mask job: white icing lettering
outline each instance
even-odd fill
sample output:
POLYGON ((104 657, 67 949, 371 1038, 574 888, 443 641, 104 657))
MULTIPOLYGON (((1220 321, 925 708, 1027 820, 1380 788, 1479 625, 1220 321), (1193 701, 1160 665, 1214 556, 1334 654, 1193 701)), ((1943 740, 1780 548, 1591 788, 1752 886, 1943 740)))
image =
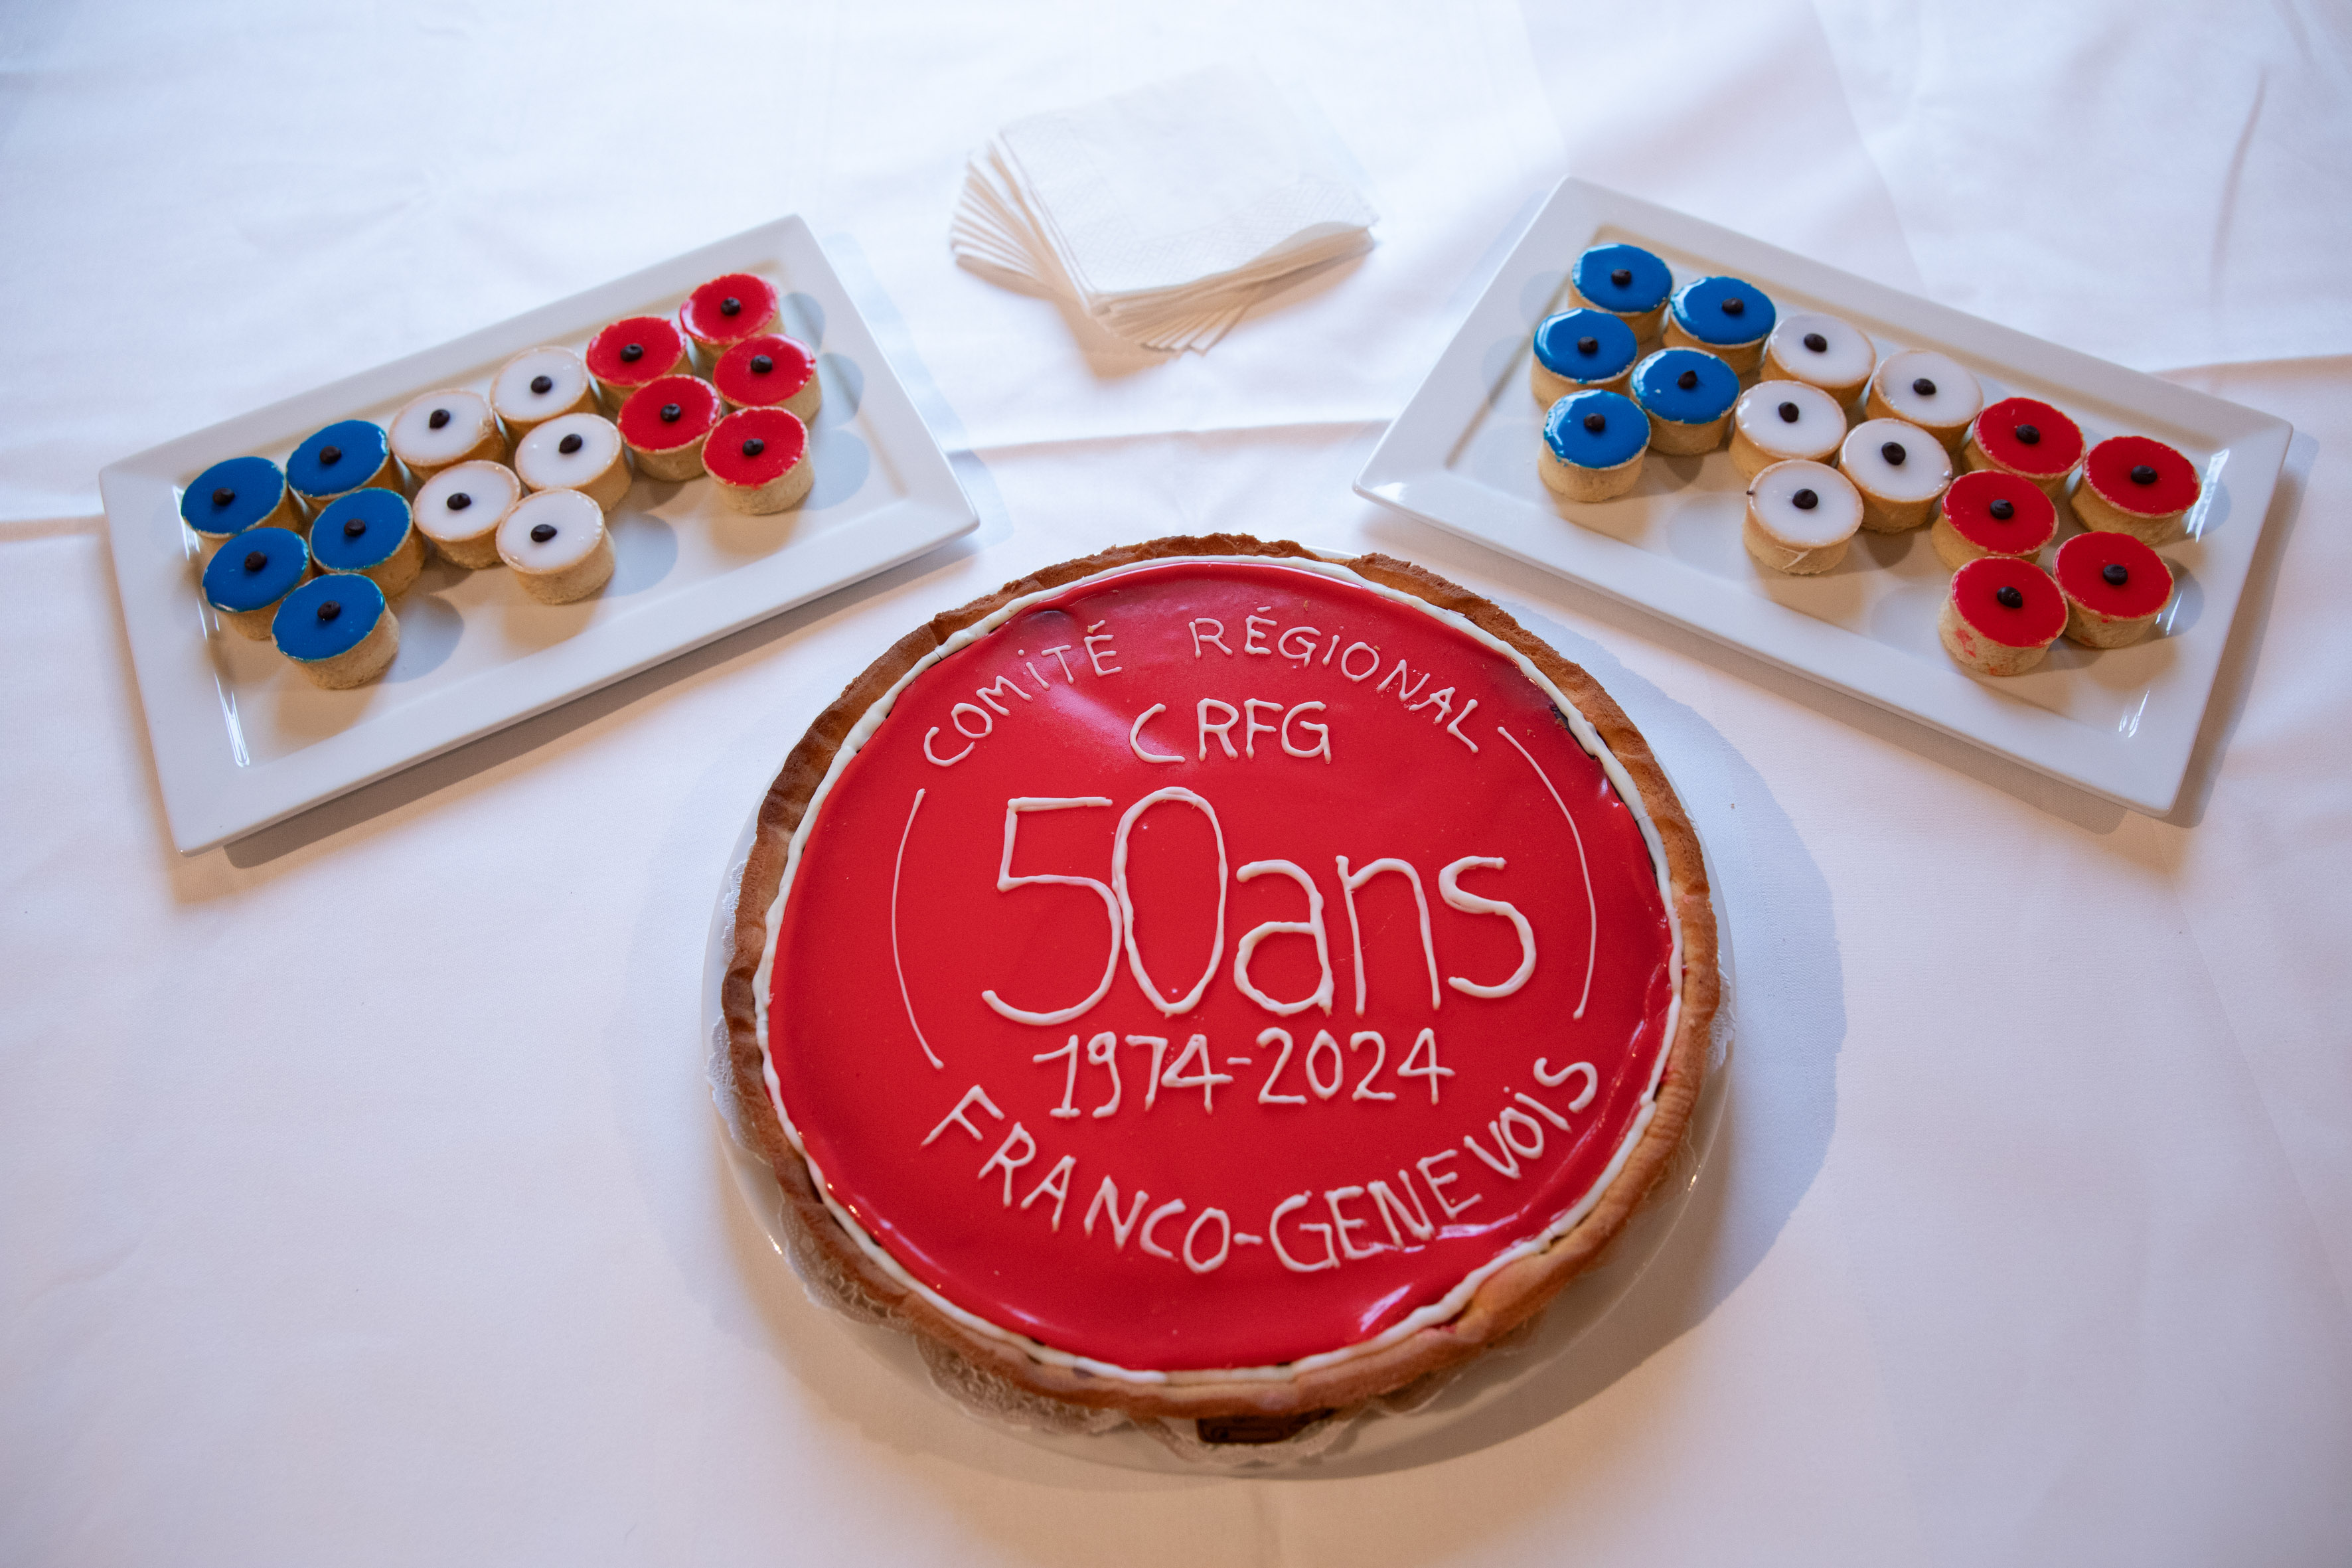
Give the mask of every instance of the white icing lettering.
POLYGON ((1291 660, 1303 668, 1313 657, 1319 632, 1314 626, 1297 626, 1286 629, 1276 640, 1276 649, 1283 657, 1291 660), (1307 640, 1305 647, 1293 647, 1292 639, 1302 637, 1307 640))
POLYGON ((1038 1186, 1024 1198, 1020 1206, 1024 1212, 1042 1196, 1051 1196, 1055 1201, 1050 1228, 1057 1234, 1068 1192, 1071 1175, 1075 1166, 1075 1156, 1065 1154, 1055 1164, 1038 1186))
POLYGON ((1462 1179, 1458 1173, 1437 1173, 1431 1169, 1433 1165, 1457 1158, 1453 1151, 1446 1150, 1416 1162, 1416 1166, 1445 1215, 1450 1220, 1483 1200, 1483 1194, 1474 1194, 1460 1204, 1452 1203, 1444 1194, 1443 1188, 1462 1179))
POLYGON ((1125 1044, 1131 1046, 1145 1045, 1151 1048, 1151 1065, 1147 1074, 1145 1109, 1148 1112, 1156 1103, 1157 1089, 1160 1085, 1161 1063, 1169 1040, 1163 1037, 1129 1035, 1125 1037, 1125 1044))
POLYGON ((898 919, 898 891, 906 847, 917 815, 928 791, 919 787, 915 794, 894 862, 890 910, 890 929, 894 966, 901 995, 903 1008, 919 1046, 933 1068, 943 1070, 944 1064, 929 1046, 914 1014, 901 956, 898 919))
POLYGON ((1328 1101, 1339 1091, 1344 1078, 1344 1063, 1337 1039, 1328 1031, 1318 1031, 1308 1050, 1305 1063, 1305 1071, 1310 1089, 1318 1099, 1328 1101), (1328 1086, 1316 1068, 1319 1053, 1328 1052, 1330 1063, 1330 1075, 1328 1086))
POLYGON ((1432 693, 1419 703, 1411 705, 1407 710, 1414 713, 1433 704, 1439 707, 1440 711, 1433 721, 1443 721, 1452 717, 1452 700, 1456 689, 1451 686, 1432 693))
POLYGON ((1180 754, 1160 753, 1145 750, 1140 739, 1142 728, 1151 718, 1165 710, 1165 703, 1156 703, 1138 716, 1130 729, 1129 740, 1131 751, 1140 760, 1149 763, 1180 763, 1183 760, 1180 754))
POLYGON ((1489 1155, 1475 1140, 1475 1133, 1465 1133, 1463 1143, 1484 1163, 1499 1173, 1515 1180, 1520 1177, 1520 1168, 1517 1159, 1496 1125, 1490 1121, 1489 1130, 1496 1141, 1498 1155, 1489 1155))
POLYGON ((1042 689, 1050 689, 1050 683, 1036 668, 1033 661, 1024 659, 1024 667, 1037 682, 1042 689))
POLYGON ((1199 760, 1206 760, 1208 739, 1212 732, 1215 733, 1225 755, 1231 759, 1239 755, 1230 739, 1230 730, 1240 718, 1240 712, 1229 704, 1218 700, 1203 698, 1197 703, 1199 739, 1199 760), (1212 708, 1223 710, 1223 721, 1213 722, 1210 717, 1212 708))
POLYGON ((1561 1131, 1568 1131, 1570 1125, 1569 1121, 1551 1108, 1519 1091, 1514 1091, 1513 1099, 1534 1110, 1561 1131))
POLYGON ((1216 1072, 1209 1058, 1206 1035, 1195 1034, 1189 1037, 1183 1050, 1160 1080, 1163 1086, 1178 1089, 1198 1088, 1203 1092, 1203 1112, 1213 1113, 1213 1097, 1214 1086, 1234 1082, 1232 1075, 1216 1072), (1187 1065, 1198 1061, 1198 1069, 1187 1074, 1187 1065))
POLYGON ((1260 1047, 1279 1041, 1280 1055, 1256 1097, 1258 1103, 1303 1105, 1307 1102, 1304 1095, 1273 1093, 1274 1086, 1289 1061, 1294 1048, 1294 1040, 1288 1031, 1278 1027, 1269 1027, 1259 1035, 1256 1043, 1260 1047))
POLYGON ((1155 1231, 1162 1221, 1183 1211, 1186 1205, 1183 1200, 1179 1198, 1163 1205, 1154 1210, 1146 1221, 1139 1241, 1141 1250, 1160 1258, 1173 1259, 1176 1254, 1154 1241, 1155 1231))
POLYGON ((927 1147, 950 1125, 961 1126, 976 1142, 984 1142, 984 1133, 963 1114, 975 1102, 993 1118, 1002 1121, 1004 1114, 995 1107, 981 1086, 975 1084, 966 1092, 948 1116, 930 1131, 922 1142, 921 1146, 927 1147))
POLYGON ((1446 732, 1454 736, 1475 753, 1481 750, 1476 743, 1460 731, 1459 725, 1468 719, 1478 704, 1478 700, 1471 699, 1461 712, 1448 724, 1446 732))
POLYGON ((968 738, 974 741, 986 736, 992 731, 993 716, 986 710, 967 702, 959 702, 950 710, 951 720, 958 731, 968 738), (961 716, 967 713, 975 716, 983 726, 978 732, 969 729, 961 716))
POLYGON ((1190 1012, 1199 1002, 1222 960, 1228 875, 1228 865, 1222 828, 1213 806, 1200 795, 1178 785, 1151 792, 1129 808, 1121 819, 1113 845, 1113 886, 1125 926, 1124 942, 1131 974, 1147 997, 1163 1015, 1171 1017, 1190 1012), (1172 1003, 1163 998, 1148 974, 1140 956, 1127 867, 1129 840, 1134 825, 1148 809, 1163 802, 1187 804, 1205 815, 1211 826, 1216 847, 1217 916, 1211 954, 1196 983, 1180 999, 1172 1003))
POLYGON ((1420 679, 1408 689, 1404 683, 1409 672, 1404 659, 1401 657, 1388 675, 1384 676, 1375 689, 1376 693, 1385 690, 1392 680, 1398 683, 1400 701, 1408 705, 1408 711, 1412 699, 1430 678, 1430 672, 1424 671, 1420 679))
POLYGON ((1306 921, 1273 921, 1260 924, 1243 935, 1238 942, 1233 974, 1236 986, 1260 1006, 1278 1016, 1291 1016, 1311 1006, 1319 1006, 1327 1016, 1333 1005, 1334 983, 1323 912, 1324 900, 1311 876, 1295 863, 1284 860, 1262 860, 1243 866, 1234 879, 1244 884, 1265 873, 1290 877, 1307 894, 1309 909, 1306 921), (1311 935, 1315 942, 1320 976, 1316 991, 1297 1002, 1280 1003, 1256 987, 1248 976, 1250 957, 1260 942, 1277 934, 1311 935))
POLYGON ((1351 643, 1339 661, 1340 672, 1351 681, 1360 682, 1378 670, 1380 655, 1378 648, 1362 641, 1351 643), (1353 655, 1360 649, 1372 655, 1370 663, 1359 674, 1352 667, 1353 655))
POLYGON ((1385 858, 1371 861, 1358 871, 1350 872, 1346 856, 1336 857, 1351 931, 1351 948, 1355 970, 1356 990, 1355 1011, 1360 1017, 1365 1012, 1368 999, 1368 976, 1363 959, 1360 926, 1356 914, 1354 893, 1373 877, 1385 871, 1402 874, 1411 885, 1419 914, 1419 928, 1428 971, 1433 1009, 1437 1009, 1442 1000, 1426 899, 1417 872, 1411 864, 1400 858, 1385 858))
POLYGON ((1273 620, 1255 614, 1245 618, 1244 654, 1271 657, 1274 650, 1263 645, 1264 628, 1272 628, 1276 623, 1273 620))
MULTIPOLYGON (((1340 634, 1335 633, 1330 643, 1325 651, 1321 665, 1328 668, 1330 664, 1333 657, 1340 646, 1340 634)), ((1377 662, 1377 654, 1375 654, 1375 666, 1377 662)))
POLYGON ((1056 1059, 1067 1058, 1065 1090, 1061 1105, 1048 1113, 1057 1119, 1076 1119, 1080 1113, 1075 1102, 1076 1068, 1078 1061, 1078 1036, 1072 1034, 1063 1047, 1033 1056, 1033 1063, 1041 1064, 1056 1059))
POLYGON ((1202 616, 1192 619, 1189 626, 1192 636, 1195 659, 1202 657, 1201 648, 1203 642, 1217 647, 1228 657, 1232 657, 1232 651, 1222 640, 1223 625, 1221 621, 1213 617, 1202 616), (1200 628, 1206 626, 1211 629, 1205 637, 1200 628))
POLYGON ((1075 676, 1065 655, 1071 649, 1072 645, 1057 645, 1042 651, 1055 658, 1063 671, 1067 684, 1075 684, 1075 676))
POLYGON ((1499 1141, 1507 1143, 1518 1155, 1531 1159, 1541 1154, 1545 1141, 1545 1132, 1540 1123, 1516 1106, 1505 1108, 1490 1127, 1499 1141), (1524 1131, 1525 1138, 1512 1136, 1515 1131, 1524 1131))
POLYGON ((976 742, 970 742, 962 750, 944 758, 937 754, 933 743, 940 727, 933 726, 927 731, 923 742, 923 751, 927 759, 935 764, 943 767, 950 766, 971 753, 976 747, 976 742))
POLYGON ((1110 1095, 1108 1100, 1091 1112, 1093 1120, 1112 1116, 1119 1107, 1122 1090, 1117 1058, 1118 1038, 1114 1033, 1105 1032, 1093 1037, 1087 1046, 1087 1059, 1090 1064, 1107 1068, 1110 1078, 1110 1095))
POLYGON ((1148 1194, 1139 1188, 1124 1221, 1120 1220, 1118 1194, 1114 1181, 1106 1175, 1087 1214, 1083 1226, 1084 1234, 1090 1237, 1097 1215, 1107 1209, 1116 1250, 1122 1250, 1142 1213, 1148 1194))
POLYGON ((1310 710, 1322 711, 1327 708, 1321 700, 1311 700, 1299 703, 1286 714, 1281 726, 1280 740, 1285 753, 1306 760, 1319 754, 1328 764, 1332 759, 1328 724, 1299 717, 1310 710), (1290 736, 1290 728, 1295 721, 1302 729, 1313 733, 1318 738, 1314 745, 1303 748, 1295 744, 1290 736))
POLYGON ((1264 1245, 1265 1238, 1246 1233, 1234 1232, 1231 1239, 1234 1245, 1264 1245))
POLYGON ((1022 1009, 1003 1001, 992 988, 982 992, 982 999, 1001 1016, 1016 1022, 1042 1026, 1064 1023, 1083 1014, 1107 995, 1116 973, 1122 934, 1123 911, 1112 889, 1093 879, 1055 874, 1013 875, 1010 868, 1021 814, 1113 805, 1108 797, 1014 797, 1008 800, 997 889, 1005 893, 1032 884, 1088 888, 1103 900, 1110 927, 1109 954, 1103 976, 1095 990, 1083 1001, 1063 1008, 1043 1012, 1022 1009))
POLYGON ((1580 1111, 1597 1093, 1598 1072, 1591 1063, 1583 1061, 1573 1063, 1553 1073, 1548 1071, 1545 1058, 1538 1058, 1533 1068, 1534 1076, 1546 1088, 1557 1088, 1572 1075, 1581 1074, 1584 1078, 1584 1086, 1569 1105, 1570 1112, 1580 1111))
POLYGON ((1285 1216, 1309 1205, 1313 1195, 1311 1192, 1295 1194, 1283 1200, 1274 1210, 1269 1221, 1268 1239, 1279 1261, 1290 1271, 1305 1273, 1337 1268, 1339 1263, 1329 1226, 1316 1222, 1298 1222, 1297 1229, 1321 1233, 1327 1251, 1325 1259, 1311 1263, 1301 1263, 1285 1247, 1278 1228, 1285 1216))
POLYGON ((1454 1069, 1439 1066, 1436 1037, 1433 1028, 1425 1027, 1420 1033, 1405 1061, 1396 1071, 1399 1078, 1418 1077, 1427 1079, 1431 1103, 1437 1104, 1440 1099, 1439 1079, 1455 1076, 1454 1069))
POLYGON ((992 684, 978 688, 974 695, 998 716, 1008 716, 1010 711, 1001 701, 998 694, 1008 691, 1024 702, 1033 702, 1034 699, 1007 675, 1001 674, 992 684))
POLYGON ((1110 634, 1096 635, 1108 622, 1097 622, 1088 628, 1088 634, 1082 638, 1095 674, 1100 676, 1119 672, 1123 668, 1115 664, 1105 668, 1104 658, 1117 658, 1116 649, 1108 647, 1113 639, 1110 634), (1098 643, 1106 645, 1099 649, 1095 646, 1098 643))
POLYGON ((1598 929, 1597 906, 1589 864, 1579 826, 1548 774, 1521 743, 1505 728, 1497 725, 1497 732, 1519 752, 1536 773, 1568 823, 1577 848, 1588 906, 1588 962, 1582 990, 1570 1017, 1580 1019, 1583 1016, 1590 996, 1596 966, 1598 929))
POLYGON ((1509 977, 1495 985, 1478 984, 1461 977, 1448 977, 1447 984, 1459 992, 1484 998, 1498 998, 1515 994, 1524 985, 1536 968, 1537 949, 1530 923, 1516 907, 1507 902, 1488 900, 1460 889, 1459 878, 1464 869, 1479 868, 1500 871, 1507 868, 1503 858, 1471 856, 1455 860, 1441 869, 1438 879, 1442 900, 1450 908, 1466 913, 1489 915, 1508 920, 1517 934, 1521 949, 1520 963, 1509 977))
POLYGON ((1037 1152, 1034 1138, 1017 1120, 1004 1142, 981 1168, 976 1179, 983 1181, 992 1170, 1003 1169, 1003 1206, 1011 1207, 1014 1172, 1034 1161, 1037 1152), (1022 1151, 1016 1158, 1012 1153, 1017 1143, 1022 1151))
POLYGON ((1201 1211, 1189 1226, 1181 1248, 1182 1258, 1189 1269, 1196 1274, 1211 1273, 1225 1262, 1234 1238, 1229 1218, 1222 1208, 1212 1207, 1201 1211), (1221 1240, 1217 1251, 1204 1261, 1195 1258, 1196 1238, 1202 1227, 1213 1216, 1221 1229, 1221 1240))
POLYGON ((1378 1031, 1360 1031, 1350 1036, 1349 1047, 1351 1053, 1368 1041, 1374 1045, 1376 1053, 1372 1067, 1360 1081, 1350 1097, 1351 1101, 1371 1100, 1392 1101, 1397 1098, 1394 1092, 1378 1090, 1369 1088, 1384 1066, 1386 1048, 1383 1037, 1378 1031))
POLYGON ((1370 1221, 1346 1218, 1340 1207, 1342 1202, 1363 1196, 1365 1189, 1352 1185, 1326 1191, 1323 1197, 1331 1216, 1339 1250, 1348 1259, 1360 1260, 1375 1256, 1383 1249, 1378 1243, 1359 1249, 1352 1242, 1349 1233, 1355 1228, 1369 1228, 1370 1221))
POLYGON ((1255 734, 1259 733, 1276 734, 1279 726, 1259 722, 1255 710, 1262 707, 1274 711, 1281 711, 1283 706, 1280 702, 1256 699, 1245 699, 1243 705, 1245 712, 1244 752, 1246 757, 1254 760, 1255 734))
POLYGON ((1430 1240, 1434 1233, 1434 1226, 1405 1171, 1400 1167, 1397 1173, 1399 1184, 1414 1206, 1409 1211, 1384 1180, 1375 1180, 1368 1184, 1368 1192, 1374 1203, 1376 1212, 1385 1225, 1396 1247, 1401 1250, 1408 1249, 1402 1235, 1410 1233, 1419 1243, 1430 1240))

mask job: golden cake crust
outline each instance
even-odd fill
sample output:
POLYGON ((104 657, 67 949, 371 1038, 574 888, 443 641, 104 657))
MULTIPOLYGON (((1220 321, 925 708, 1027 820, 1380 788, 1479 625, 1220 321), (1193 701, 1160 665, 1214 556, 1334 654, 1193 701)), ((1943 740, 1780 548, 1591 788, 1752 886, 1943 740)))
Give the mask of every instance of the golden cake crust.
POLYGON ((1664 1172, 1682 1141, 1700 1091, 1719 993, 1715 917, 1696 834, 1645 740, 1594 679, 1533 636, 1496 605, 1414 564, 1375 553, 1339 562, 1369 580, 1454 612, 1525 655, 1584 714, 1634 782, 1662 842, 1682 932, 1684 970, 1678 1026, 1656 1093, 1654 1114, 1616 1177, 1585 1218, 1538 1253, 1511 1262, 1482 1282, 1459 1315, 1380 1349, 1280 1379, 1225 1379, 1191 1373, 1160 1384, 1132 1382, 1041 1362, 1010 1342, 964 1329, 880 1268, 833 1217, 780 1121, 764 1085, 753 983, 767 941, 766 916, 781 885, 791 836, 857 718, 915 665, 958 632, 1014 600, 1127 564, 1177 556, 1310 557, 1316 553, 1295 542, 1223 534, 1159 539, 1047 566, 910 630, 850 683, 793 748, 761 805, 752 846, 737 890, 733 955, 723 982, 729 1084, 740 1125, 779 1179, 788 1235, 872 1310, 1018 1389, 1075 1405, 1156 1417, 1292 1416, 1349 1406, 1471 1359, 1538 1313, 1567 1283, 1595 1262, 1664 1172))

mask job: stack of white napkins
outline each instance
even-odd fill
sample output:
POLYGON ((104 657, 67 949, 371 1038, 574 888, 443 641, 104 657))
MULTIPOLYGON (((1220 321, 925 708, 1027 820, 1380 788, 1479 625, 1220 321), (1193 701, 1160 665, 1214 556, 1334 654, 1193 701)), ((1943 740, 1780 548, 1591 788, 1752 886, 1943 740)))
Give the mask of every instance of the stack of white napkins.
POLYGON ((1297 272, 1366 250, 1377 215, 1348 178, 1331 131, 1308 104, 1286 97, 1258 71, 1216 68, 1095 102, 1011 122, 971 160, 951 227, 950 246, 961 263, 1009 286, 1069 297, 1110 333, 1157 350, 1204 349, 1221 338, 1255 301, 1297 272))

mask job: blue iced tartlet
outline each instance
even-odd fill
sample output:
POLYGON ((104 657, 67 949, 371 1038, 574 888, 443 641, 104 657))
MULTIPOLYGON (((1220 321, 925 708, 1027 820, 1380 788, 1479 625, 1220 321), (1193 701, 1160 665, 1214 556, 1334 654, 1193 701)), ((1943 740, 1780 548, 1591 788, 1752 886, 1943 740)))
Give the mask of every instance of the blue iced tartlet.
POLYGON ((303 538, 289 529, 265 525, 242 531, 230 546, 216 551, 204 571, 202 584, 205 598, 226 624, 251 639, 269 640, 273 614, 284 599, 312 574, 312 563, 303 538))
POLYGON ((1778 316, 1772 302, 1763 292, 1741 279, 1720 276, 1696 279, 1675 291, 1665 320, 1664 340, 1667 347, 1695 347, 1717 354, 1738 374, 1756 370, 1778 316))
POLYGON ((286 464, 286 478, 294 491, 315 510, 334 498, 369 486, 397 490, 401 488, 385 430, 371 422, 354 419, 337 422, 311 434, 295 450, 286 464))
POLYGON ((1637 338, 1622 319, 1596 309, 1580 308, 1549 316, 1535 328, 1530 380, 1535 397, 1548 407, 1560 398, 1586 389, 1621 391, 1638 353, 1637 338))
POLYGON ((277 646, 313 683, 328 689, 348 689, 375 679, 390 665, 398 651, 398 626, 382 590, 370 579, 355 573, 336 573, 312 578, 284 598, 272 619, 272 631, 277 646))
POLYGON ((1674 455, 1696 455, 1710 451, 1722 443, 1739 390, 1738 377, 1724 361, 1710 352, 1685 347, 1669 347, 1653 353, 1635 366, 1631 377, 1631 393, 1652 420, 1651 445, 1659 451, 1674 455))
POLYGON ((1651 422, 1638 405, 1620 392, 1591 389, 1564 397, 1553 404, 1545 421, 1538 462, 1546 485, 1567 500, 1596 502, 1623 494, 1639 481, 1644 455, 1651 440, 1651 422))
POLYGON ((184 521, 200 541, 201 559, 207 562, 224 541, 254 527, 270 526, 300 531, 302 516, 290 497, 284 475, 276 464, 260 457, 238 457, 215 464, 197 476, 181 495, 180 510, 184 521))
POLYGON ((415 583, 426 555, 425 537, 414 525, 410 503, 395 492, 370 487, 338 498, 321 511, 311 529, 310 543, 314 560, 323 572, 361 574, 374 582, 388 598, 396 597, 415 583))
POLYGON ((1673 285, 1672 273, 1663 259, 1641 247, 1620 243, 1593 246, 1581 254, 1570 270, 1570 288, 1578 302, 1619 317, 1641 341, 1656 338, 1673 285))

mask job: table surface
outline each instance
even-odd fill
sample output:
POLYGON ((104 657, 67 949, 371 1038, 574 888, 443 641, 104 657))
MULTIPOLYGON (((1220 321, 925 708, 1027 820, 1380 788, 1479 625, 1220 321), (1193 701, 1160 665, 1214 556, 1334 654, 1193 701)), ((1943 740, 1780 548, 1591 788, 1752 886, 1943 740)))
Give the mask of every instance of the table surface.
POLYGON ((204 7, 17 6, 0 37, 0 270, 13 341, 0 417, 0 1562, 1386 1563, 2343 1563, 2352 1541, 2352 1034, 2335 1015, 2352 953, 2352 19, 2319 5, 1894 7, 1851 0, 1639 5, 1413 0, 1159 8, 803 3, 797 6, 204 7), (693 1022, 710 900, 741 818, 807 721, 900 628, 1039 565, 1125 539, 1213 529, 1410 556, 1491 597, 1602 679, 1666 756, 1715 858, 1741 968, 1734 1087, 1709 1178, 1651 1272, 1497 1423, 1414 1468, 1276 1481, 1121 1472, 1024 1447, 907 1384, 801 1296, 738 1198, 716 1139, 693 1022), (1545 191, 1574 172, 1929 298, 2283 416, 2299 430, 2181 806, 2168 821, 2137 816, 1355 499, 1348 484, 1545 191), (184 860, 168 844, 96 506, 97 469, 145 447, 794 210, 808 216, 930 418, 983 519, 969 539, 229 847, 184 860), (1361 166, 1379 246, 1283 293, 1206 355, 1154 356, 953 266, 944 235, 965 154, 1007 118, 1222 59, 1255 59, 1317 99, 1361 166))

